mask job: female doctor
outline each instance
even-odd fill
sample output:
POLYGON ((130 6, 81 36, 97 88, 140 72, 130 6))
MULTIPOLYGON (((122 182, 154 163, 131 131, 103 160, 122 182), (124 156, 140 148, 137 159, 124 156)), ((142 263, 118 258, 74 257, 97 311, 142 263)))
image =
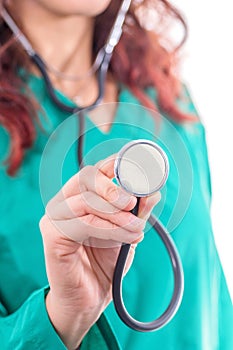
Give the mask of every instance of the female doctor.
MULTIPOLYGON (((1 160, 7 158, 0 171, 0 277, 0 342, 2 350, 43 350, 106 349, 143 350, 158 349, 229 350, 233 348, 232 306, 212 235, 209 209, 210 205, 210 184, 204 130, 188 93, 174 73, 178 50, 165 48, 165 34, 158 25, 157 32, 147 30, 147 18, 153 10, 160 19, 174 19, 186 26, 179 13, 165 0, 135 1, 131 4, 124 23, 122 36, 113 53, 106 78, 103 103, 109 103, 107 113, 99 113, 96 107, 85 117, 83 154, 91 154, 92 165, 85 164, 81 171, 77 166, 77 151, 70 151, 64 162, 63 186, 50 196, 50 187, 57 174, 50 180, 50 175, 57 160, 52 158, 49 170, 43 168, 43 151, 48 140, 55 138, 59 144, 59 133, 51 135, 72 114, 58 106, 48 94, 45 80, 20 43, 14 36, 4 16, 1 20, 0 83, 0 144, 1 160), (137 219, 131 212, 136 203, 136 198, 126 193, 112 182, 114 157, 120 139, 129 140, 144 138, 152 139, 156 132, 163 133, 162 139, 178 166, 178 176, 172 164, 162 211, 161 220, 169 226, 168 218, 176 205, 176 193, 181 177, 180 192, 190 193, 186 205, 178 214, 179 220, 170 227, 183 263, 185 282, 184 296, 180 308, 172 321, 160 330, 150 333, 136 332, 125 326, 117 316, 112 303, 111 287, 114 269, 121 242, 132 243, 126 269, 131 266, 136 246, 140 242, 132 267, 124 281, 124 293, 127 307, 135 312, 138 319, 147 320, 164 310, 173 286, 167 258, 154 233, 145 228, 147 217, 161 204, 159 192, 141 200, 137 219), (40 196, 39 175, 42 171, 42 191, 48 198, 45 210, 40 196), (152 113, 146 113, 141 106, 160 111, 162 117, 158 123, 152 113), (138 106, 140 113, 131 113, 132 104, 138 106)), ((116 0, 83 1, 9 0, 1 3, 46 65, 46 71, 62 103, 71 106, 90 106, 99 94, 98 73, 99 63, 94 61, 107 39, 122 1, 116 0)))

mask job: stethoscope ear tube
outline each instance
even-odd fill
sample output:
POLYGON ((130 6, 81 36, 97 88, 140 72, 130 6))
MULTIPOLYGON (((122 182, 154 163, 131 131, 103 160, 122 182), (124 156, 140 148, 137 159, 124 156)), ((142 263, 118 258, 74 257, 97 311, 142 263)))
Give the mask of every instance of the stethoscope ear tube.
POLYGON ((56 95, 55 90, 47 73, 46 66, 44 62, 39 55, 35 53, 35 54, 30 57, 39 70, 41 74, 44 79, 45 85, 50 98, 54 102, 57 107, 66 112, 72 113, 76 112, 76 107, 69 106, 61 102, 56 95))
POLYGON ((47 73, 46 66, 44 62, 38 54, 34 53, 31 57, 32 60, 39 70, 44 79, 46 88, 49 95, 51 99, 57 107, 64 111, 72 114, 80 112, 84 110, 86 111, 93 109, 100 104, 104 95, 104 85, 106 78, 106 76, 111 58, 111 54, 104 53, 102 63, 99 68, 97 73, 98 75, 99 92, 97 97, 95 101, 91 105, 86 107, 70 106, 60 101, 56 94, 55 90, 49 77, 47 73))
MULTIPOLYGON (((114 272, 112 290, 114 306, 121 320, 128 326, 136 331, 145 332, 155 331, 164 326, 174 317, 180 305, 182 299, 184 286, 183 269, 176 247, 170 235, 159 221, 151 214, 149 221, 163 242, 168 252, 171 262, 174 275, 174 286, 173 295, 167 308, 161 316, 154 321, 145 323, 135 320, 127 311, 124 304, 122 296, 122 283, 124 270, 130 248, 130 244, 122 244, 114 272)), ((139 202, 139 197, 137 203, 132 212, 136 216, 138 212, 139 202)))

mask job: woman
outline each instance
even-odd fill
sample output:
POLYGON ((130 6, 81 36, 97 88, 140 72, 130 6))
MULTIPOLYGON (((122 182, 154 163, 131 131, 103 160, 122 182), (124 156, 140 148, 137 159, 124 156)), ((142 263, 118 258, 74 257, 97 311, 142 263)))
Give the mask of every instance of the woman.
MULTIPOLYGON (((59 189, 56 183, 56 159, 47 152, 42 156, 47 140, 55 140, 55 147, 62 149, 61 135, 66 135, 68 139, 74 130, 59 134, 61 123, 69 119, 70 113, 62 111, 49 98, 39 71, 31 62, 5 22, 1 22, 1 60, 0 121, 2 125, 0 139, 2 160, 7 155, 9 142, 11 146, 6 168, 2 167, 0 175, 1 191, 0 250, 0 336, 1 349, 110 349, 232 349, 232 307, 212 235, 209 211, 210 193, 209 172, 203 128, 187 91, 173 74, 178 49, 169 51, 162 46, 162 36, 146 30, 148 10, 154 8, 162 18, 174 18, 185 24, 178 12, 164 0, 156 1, 132 1, 125 23, 123 34, 112 58, 105 86, 104 103, 110 103, 106 113, 99 113, 97 108, 85 116, 84 168, 77 170, 75 146, 65 156, 62 172, 63 182, 59 189), (177 245, 184 266, 185 288, 182 304, 174 319, 162 329, 153 333, 137 333, 125 326, 118 318, 111 303, 111 283, 120 242, 132 243, 127 269, 131 266, 137 243, 141 241, 132 268, 124 279, 126 305, 133 313, 136 309, 138 319, 150 319, 163 311, 167 304, 172 288, 169 262, 155 235, 149 232, 143 237, 146 219, 160 199, 159 193, 141 200, 138 219, 129 212, 136 204, 136 198, 125 193, 112 182, 114 156, 112 156, 126 140, 142 138, 152 139, 157 135, 166 146, 171 159, 171 171, 167 185, 167 196, 156 206, 162 222, 169 228, 177 245), (164 115, 157 123, 153 116, 156 105, 164 115), (40 189, 46 206, 45 212, 40 197, 40 189), (140 105, 151 109, 149 114, 140 105), (119 106, 113 102, 122 102, 119 106)), ((92 104, 98 94, 97 75, 92 67, 93 59, 106 40, 121 2, 108 0, 94 1, 82 1, 8 0, 4 5, 33 47, 47 63, 49 75, 62 102, 84 106, 92 104)))

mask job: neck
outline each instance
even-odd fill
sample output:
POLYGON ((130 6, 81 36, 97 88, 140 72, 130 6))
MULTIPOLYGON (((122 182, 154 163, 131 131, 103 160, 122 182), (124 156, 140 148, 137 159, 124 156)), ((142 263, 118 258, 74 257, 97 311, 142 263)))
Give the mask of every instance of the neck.
MULTIPOLYGON (((7 0, 7 8, 30 42, 35 50, 42 58, 45 62, 57 70, 71 76, 84 76, 89 70, 93 62, 92 51, 94 24, 94 19, 90 17, 78 15, 62 15, 57 13, 53 13, 47 9, 41 6, 39 1, 19 0, 7 0)), ((81 81, 63 81, 52 74, 50 77, 55 88, 60 90, 66 95, 71 98, 77 97, 81 102, 77 101, 80 106, 86 106, 91 105, 96 98, 98 93, 98 84, 95 74, 81 81)), ((107 76, 104 102, 109 102, 116 101, 118 92, 117 84, 107 76)), ((108 112, 108 121, 106 121, 106 128, 114 116, 115 110, 108 112)), ((98 120, 95 120, 96 124, 102 121, 102 117, 98 116, 98 120)), ((34 65, 30 68, 34 73, 38 73, 35 69, 34 65)), ((92 110, 92 118, 94 113, 92 110)))
POLYGON ((62 16, 50 12, 44 8, 36 1, 21 0, 9 2, 8 7, 10 11, 37 53, 42 57, 44 61, 58 70, 71 75, 84 75, 89 69, 92 63, 92 42, 94 25, 94 21, 91 17, 77 16, 62 16))

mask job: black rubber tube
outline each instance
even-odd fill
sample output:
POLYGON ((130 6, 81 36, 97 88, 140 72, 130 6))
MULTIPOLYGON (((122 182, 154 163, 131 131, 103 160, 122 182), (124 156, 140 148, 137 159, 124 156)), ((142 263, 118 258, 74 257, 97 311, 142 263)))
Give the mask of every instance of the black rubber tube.
MULTIPOLYGON (((114 306, 121 320, 128 326, 136 331, 145 332, 154 331, 162 327, 172 319, 178 309, 182 299, 184 282, 183 279, 183 268, 175 245, 170 235, 159 221, 151 214, 149 221, 163 242, 168 252, 171 262, 174 275, 174 286, 173 295, 167 308, 162 315, 153 321, 144 323, 136 320, 128 313, 125 307, 122 296, 122 284, 124 268, 130 248, 130 244, 123 244, 120 251, 114 273, 112 290, 114 306)), ((137 215, 139 203, 139 199, 137 204, 132 212, 137 215)))
POLYGON ((55 90, 51 81, 47 73, 46 65, 39 55, 35 53, 35 54, 31 56, 32 61, 33 61, 41 73, 44 79, 45 85, 49 96, 55 105, 62 110, 68 112, 72 114, 77 113, 83 110, 87 111, 93 109, 100 104, 103 98, 104 94, 104 86, 108 69, 112 54, 105 54, 102 62, 97 72, 98 76, 98 80, 99 90, 98 95, 96 99, 92 105, 85 107, 71 106, 64 103, 60 101, 56 94, 55 90))

